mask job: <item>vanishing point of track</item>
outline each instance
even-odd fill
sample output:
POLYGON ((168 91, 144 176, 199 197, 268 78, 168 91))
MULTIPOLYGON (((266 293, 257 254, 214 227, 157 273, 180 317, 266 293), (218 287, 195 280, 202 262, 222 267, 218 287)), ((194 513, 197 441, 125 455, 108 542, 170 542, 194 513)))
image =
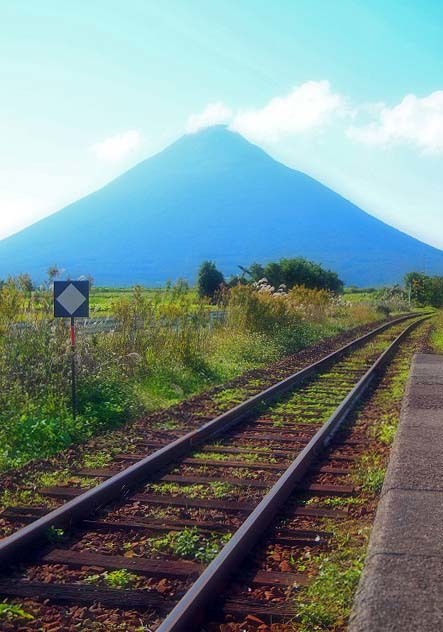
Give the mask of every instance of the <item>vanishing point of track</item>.
MULTIPOLYGON (((319 458, 329 444, 339 441, 341 424, 408 333, 423 320, 424 316, 408 315, 385 324, 304 369, 279 382, 165 446, 153 441, 139 442, 138 453, 120 454, 104 469, 80 470, 77 475, 101 482, 87 490, 77 487, 50 487, 38 490, 42 494, 65 502, 50 513, 35 507, 12 507, 4 511, 9 520, 28 524, 0 542, 0 562, 9 576, 0 580, 0 592, 3 596, 40 599, 77 604, 100 602, 104 606, 148 611, 151 622, 161 632, 198 630, 211 610, 215 595, 219 595, 256 543, 282 509, 291 512, 286 503, 295 490, 318 496, 348 495, 353 487, 339 482, 351 457, 346 451, 353 447, 343 442, 343 451, 335 456, 333 465, 319 465, 319 458), (138 578, 136 586, 124 591, 86 582, 94 571, 127 569, 138 578), (175 535, 199 544, 207 553, 181 556, 175 535), (60 543, 48 542, 48 534, 62 528, 66 534, 60 543), (47 569, 55 569, 49 582, 47 569), (306 482, 307 470, 314 475, 306 482), (405 326, 404 320, 412 318, 413 322, 405 326)), ((250 586, 282 586, 294 581, 294 573, 258 571, 246 579, 250 586)), ((270 604, 257 611, 271 620, 293 616, 292 609, 270 604)), ((318 536, 310 532, 287 531, 276 534, 276 541, 307 541, 318 536)), ((222 611, 241 617, 252 605, 227 598, 222 611)), ((316 510, 305 508, 306 516, 316 510)), ((304 511, 293 506, 294 513, 304 511)))

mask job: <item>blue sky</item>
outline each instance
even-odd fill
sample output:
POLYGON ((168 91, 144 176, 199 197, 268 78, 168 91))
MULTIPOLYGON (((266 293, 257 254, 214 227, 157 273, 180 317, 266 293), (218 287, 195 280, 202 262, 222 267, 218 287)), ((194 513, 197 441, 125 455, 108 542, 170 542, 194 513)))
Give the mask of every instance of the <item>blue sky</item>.
POLYGON ((211 0, 79 0, 74 3, 44 0, 0 0, 0 238, 96 189, 143 158, 155 153, 179 136, 212 123, 225 122, 286 164, 309 173, 381 219, 443 249, 443 4, 438 0, 384 0, 211 0))

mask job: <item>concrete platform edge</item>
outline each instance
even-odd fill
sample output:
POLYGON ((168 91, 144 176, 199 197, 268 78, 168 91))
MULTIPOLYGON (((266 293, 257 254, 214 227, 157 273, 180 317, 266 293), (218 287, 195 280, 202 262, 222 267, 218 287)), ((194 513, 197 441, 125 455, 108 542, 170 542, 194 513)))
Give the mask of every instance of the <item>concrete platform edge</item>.
POLYGON ((370 540, 365 566, 357 592, 349 623, 349 632, 435 632, 443 629, 443 356, 428 354, 416 354, 413 359, 402 407, 400 423, 394 442, 370 540))

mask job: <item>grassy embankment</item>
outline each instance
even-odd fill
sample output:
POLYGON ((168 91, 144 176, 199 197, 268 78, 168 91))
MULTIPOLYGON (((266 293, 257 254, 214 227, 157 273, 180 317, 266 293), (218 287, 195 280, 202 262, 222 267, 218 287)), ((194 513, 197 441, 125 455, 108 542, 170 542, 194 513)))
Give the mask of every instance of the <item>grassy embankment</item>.
POLYGON ((172 404, 190 395, 227 380, 249 369, 265 365, 316 341, 344 330, 380 318, 374 306, 344 301, 322 292, 300 288, 279 296, 258 292, 248 287, 240 287, 230 291, 219 306, 227 312, 225 322, 209 326, 209 312, 213 307, 185 288, 175 287, 161 291, 127 290, 96 293, 92 301, 99 309, 96 315, 108 314, 119 322, 117 332, 79 336, 77 363, 79 376, 79 415, 74 422, 70 409, 70 352, 67 322, 51 318, 52 300, 49 292, 42 291, 27 297, 12 283, 0 290, 0 470, 18 466, 30 459, 48 455, 147 411, 172 404), (16 325, 24 320, 29 324, 24 328, 16 325))

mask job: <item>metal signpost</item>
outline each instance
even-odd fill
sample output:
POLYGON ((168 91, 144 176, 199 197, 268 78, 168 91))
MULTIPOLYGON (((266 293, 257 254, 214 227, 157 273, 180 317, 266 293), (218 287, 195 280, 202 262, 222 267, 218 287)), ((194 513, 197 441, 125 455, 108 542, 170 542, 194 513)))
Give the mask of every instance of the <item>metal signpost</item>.
POLYGON ((70 318, 71 360, 72 386, 72 404, 73 416, 75 420, 77 409, 76 384, 75 359, 75 348, 76 344, 75 331, 75 323, 74 319, 77 317, 89 317, 89 290, 90 286, 89 281, 84 280, 80 281, 54 281, 54 318, 70 318))

